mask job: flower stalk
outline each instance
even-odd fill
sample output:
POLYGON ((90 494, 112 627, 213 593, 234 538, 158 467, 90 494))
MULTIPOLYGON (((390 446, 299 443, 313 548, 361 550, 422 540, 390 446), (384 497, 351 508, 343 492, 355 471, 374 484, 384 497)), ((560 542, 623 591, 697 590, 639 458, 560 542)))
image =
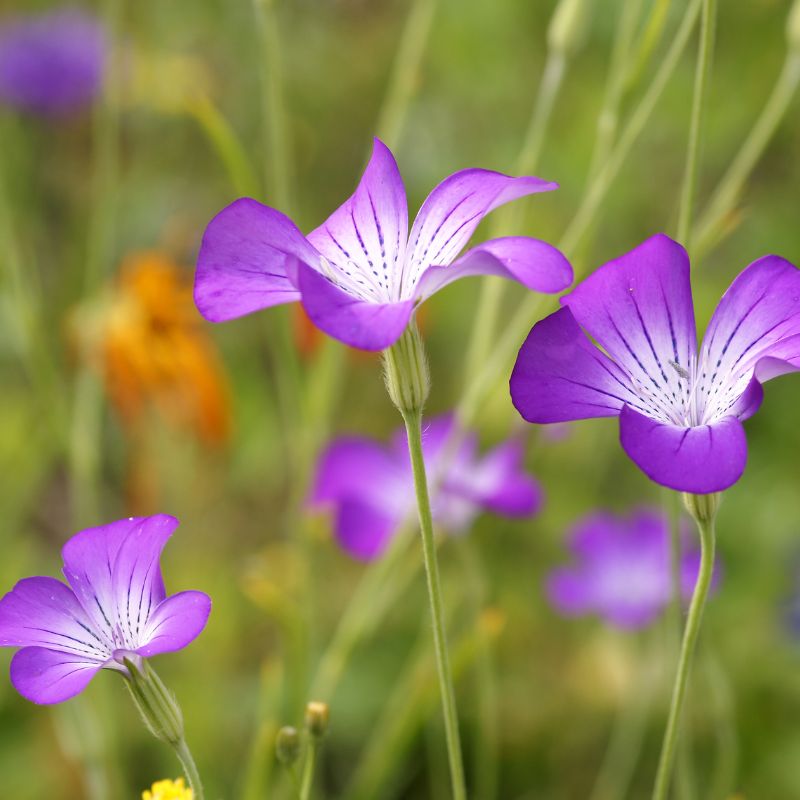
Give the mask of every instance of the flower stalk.
POLYGON ((719 502, 719 493, 709 495, 685 494, 684 499, 687 509, 694 517, 697 524, 701 545, 701 560, 697 581, 690 606, 683 637, 666 730, 664 736, 656 780, 651 800, 666 800, 672 774, 683 706, 694 652, 706 601, 712 581, 715 550, 715 517, 719 502))
POLYGON ((153 736, 171 746, 179 760, 194 793, 195 800, 203 800, 204 796, 202 785, 196 765, 185 738, 182 712, 175 698, 146 660, 135 657, 124 659, 126 684, 137 708, 146 726, 153 736))

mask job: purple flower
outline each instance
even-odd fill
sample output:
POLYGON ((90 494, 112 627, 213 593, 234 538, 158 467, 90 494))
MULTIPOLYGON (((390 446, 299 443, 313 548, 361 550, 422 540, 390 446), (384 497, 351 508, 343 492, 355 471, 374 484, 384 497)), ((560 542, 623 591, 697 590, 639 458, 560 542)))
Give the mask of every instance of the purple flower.
POLYGON ((509 237, 487 241, 457 258, 484 216, 497 207, 520 197, 557 188, 556 184, 533 177, 515 178, 483 169, 469 169, 453 174, 436 187, 423 204, 409 233, 406 194, 397 165, 389 149, 376 138, 370 162, 354 194, 318 228, 305 237, 287 216, 250 198, 239 199, 221 211, 206 228, 198 258, 194 299, 202 315, 211 322, 227 321, 273 305, 301 301, 310 319, 323 331, 349 345, 368 350, 382 350, 395 342, 405 329, 416 305, 455 279, 471 275, 492 274, 515 280, 533 290, 550 293, 564 290, 572 281, 572 268, 561 253, 546 243, 526 237, 509 237))
MULTIPOLYGON (((553 606, 565 616, 598 615, 616 627, 634 629, 646 626, 659 616, 672 599, 671 560, 668 525, 662 514, 655 510, 641 509, 628 519, 616 517, 607 513, 592 514, 577 524, 570 537, 569 546, 575 561, 573 566, 556 569, 551 572, 546 584, 547 595, 553 606)), ((699 552, 684 552, 681 565, 681 591, 684 599, 690 598, 695 585, 699 568, 699 552)))
POLYGON ((0 646, 21 647, 11 661, 11 682, 25 698, 40 704, 59 703, 81 692, 101 668, 125 672, 124 659, 133 660, 182 649, 200 634, 210 613, 211 599, 200 591, 186 591, 167 597, 159 565, 160 553, 179 521, 165 514, 150 517, 126 519, 79 532, 64 545, 62 554, 67 585, 51 577, 33 577, 22 580, 0 600, 0 646))
MULTIPOLYGON (((416 506, 412 472, 405 431, 400 429, 387 447, 366 438, 348 437, 335 440, 321 457, 310 502, 312 506, 334 505, 336 513, 336 535, 343 549, 356 558, 368 561, 381 555, 404 519, 413 519, 416 506)), ((435 418, 426 425, 423 435, 423 453, 430 486, 439 486, 432 499, 432 513, 437 524, 451 532, 464 531, 482 508, 510 517, 526 517, 534 514, 541 504, 541 492, 536 481, 522 470, 523 449, 519 441, 509 440, 480 458, 477 451, 477 436, 468 434, 449 459, 446 445, 454 426, 454 417, 447 415, 435 418)))
POLYGON ((0 28, 0 101, 36 113, 49 116, 64 115, 88 105, 98 93, 102 84, 107 45, 105 32, 99 21, 87 13, 76 9, 63 9, 33 16, 22 16, 6 21, 0 28))
POLYGON ((746 267, 723 296, 711 320, 698 354, 688 257, 682 247, 664 235, 656 235, 623 256, 604 265, 561 300, 567 306, 536 324, 520 350, 509 385, 514 405, 528 422, 547 423, 596 417, 620 416, 620 443, 627 454, 653 481, 679 491, 701 494, 725 490, 742 476, 748 454, 742 421, 755 414, 763 398, 762 382, 800 367, 800 272, 789 262, 776 256, 766 256, 746 267))

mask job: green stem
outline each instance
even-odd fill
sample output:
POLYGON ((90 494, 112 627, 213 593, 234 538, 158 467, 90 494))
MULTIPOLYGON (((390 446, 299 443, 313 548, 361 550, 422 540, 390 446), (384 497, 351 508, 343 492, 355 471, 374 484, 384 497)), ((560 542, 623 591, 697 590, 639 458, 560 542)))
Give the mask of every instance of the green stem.
POLYGON ((713 576, 715 544, 715 529, 714 522, 697 520, 697 524, 701 543, 701 561, 697 581, 687 617, 673 690, 668 720, 664 736, 652 800, 666 800, 673 767, 684 700, 686 694, 692 659, 698 636, 704 608, 713 576))
POLYGON ((690 127, 686 162, 681 194, 677 232, 677 239, 691 252, 691 244, 690 237, 694 198, 696 190, 700 144, 708 80, 711 68, 716 18, 716 0, 704 0, 702 9, 700 43, 695 75, 690 127))
POLYGON ((275 10, 275 0, 253 0, 264 61, 262 70, 264 123, 266 132, 266 151, 269 155, 265 170, 265 178, 271 203, 287 214, 291 213, 290 194, 291 160, 289 129, 283 94, 283 69, 280 38, 275 10))
POLYGON ((377 135, 391 148, 396 147, 405 122, 409 107, 417 87, 419 70, 429 37, 438 0, 414 0, 408 14, 397 51, 388 88, 376 126, 377 135))
POLYGON ((308 748, 304 766, 302 779, 299 794, 300 800, 308 800, 311 796, 318 743, 313 735, 309 740, 308 748))
POLYGON ((185 740, 181 740, 174 747, 175 752, 181 764, 186 777, 193 791, 194 796, 194 800, 203 800, 204 797, 203 788, 195 762, 190 750, 185 740))
POLYGON ((421 411, 401 411, 406 429, 414 479, 428 589, 436 658, 445 728, 453 794, 454 800, 465 800, 466 793, 454 689, 447 645, 441 587, 425 465, 423 458, 421 435, 421 411))
POLYGON ((717 242, 725 226, 728 216, 740 197, 743 187, 754 167, 766 148, 786 111, 800 81, 800 52, 790 48, 779 77, 762 112, 724 176, 718 185, 706 209, 697 223, 693 237, 695 248, 699 253, 705 252, 717 242))

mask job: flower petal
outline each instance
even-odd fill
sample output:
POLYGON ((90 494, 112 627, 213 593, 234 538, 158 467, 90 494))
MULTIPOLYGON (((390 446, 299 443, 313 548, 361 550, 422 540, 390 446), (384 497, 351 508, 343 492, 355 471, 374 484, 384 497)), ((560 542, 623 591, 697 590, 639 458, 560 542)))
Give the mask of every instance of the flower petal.
POLYGON ((620 416, 620 439, 623 449, 651 480, 675 490, 701 494, 721 491, 733 485, 743 473, 747 458, 746 438, 741 422, 734 417, 727 417, 710 425, 687 427, 664 424, 643 415, 626 406, 620 416))
POLYGON ((545 582, 545 592, 550 603, 561 614, 569 617, 582 615, 592 610, 593 594, 592 589, 585 576, 576 570, 568 568, 560 568, 552 571, 545 582))
POLYGON ((448 266, 430 266, 425 270, 417 283, 414 297, 419 300, 425 299, 457 279, 477 275, 493 275, 516 281, 534 291, 546 293, 556 293, 565 289, 572 283, 573 277, 572 267, 564 255, 554 247, 542 241, 527 237, 507 237, 488 241, 472 249, 448 266))
POLYGON ((676 422, 683 415, 684 403, 690 392, 688 377, 696 356, 696 333, 689 272, 689 259, 682 246, 662 234, 652 237, 628 253, 601 266, 562 300, 580 324, 632 378, 647 407, 645 414, 666 422, 676 422))
POLYGON ((395 160, 390 150, 379 140, 375 138, 369 163, 354 194, 319 227, 308 235, 308 239, 332 266, 336 282, 355 296, 380 302, 399 296, 395 290, 400 277, 408 234, 408 211, 404 185, 395 160))
POLYGON ((202 316, 212 322, 228 321, 271 306, 299 300, 299 294, 291 279, 296 259, 316 266, 319 262, 319 255, 292 221, 283 214, 250 198, 240 198, 219 212, 207 226, 198 255, 194 292, 195 303, 202 316))
POLYGON ((71 589, 60 581, 49 577, 33 577, 19 581, 13 589, 0 600, 0 646, 26 647, 31 646, 41 646, 103 662, 110 654, 109 644, 94 628, 93 623, 71 589))
POLYGON ((727 416, 736 403, 741 406, 739 399, 758 369, 760 382, 800 367, 800 271, 789 262, 776 256, 766 256, 749 265, 734 281, 722 298, 711 320, 704 340, 700 359, 697 394, 704 405, 706 421, 727 416), (777 359, 785 363, 781 366, 765 359, 777 359))
POLYGON ((177 519, 168 515, 156 515, 141 519, 140 524, 131 529, 120 547, 113 567, 112 582, 115 614, 114 621, 124 641, 117 646, 135 650, 142 642, 151 614, 165 600, 166 594, 160 568, 159 561, 163 548, 179 523, 177 519))
POLYGON ((149 657, 161 653, 177 651, 187 646, 201 633, 207 622, 211 609, 211 600, 204 592, 194 591, 184 591, 171 596, 160 603, 150 616, 141 638, 146 643, 135 650, 142 657, 149 657))
POLYGON ((391 515, 384 510, 363 502, 346 500, 340 505, 337 511, 335 529, 338 542, 347 553, 358 560, 367 561, 377 558, 385 551, 400 523, 401 519, 391 515))
POLYGON ((617 415, 625 404, 638 405, 639 401, 629 386, 627 376, 609 359, 590 343, 567 307, 540 321, 534 326, 520 350, 510 380, 511 399, 519 412, 528 422, 548 423, 617 415))
POLYGON ((412 300, 394 303, 382 303, 362 301, 340 289, 325 277, 304 264, 298 264, 298 283, 302 296, 303 307, 314 324, 329 335, 350 346, 365 350, 379 351, 391 346, 402 334, 410 320, 414 304, 412 300))
POLYGON ((11 681, 15 688, 23 697, 37 704, 52 704, 62 702, 82 692, 101 667, 101 663, 72 654, 60 652, 37 646, 21 648, 13 657, 10 668, 11 681))

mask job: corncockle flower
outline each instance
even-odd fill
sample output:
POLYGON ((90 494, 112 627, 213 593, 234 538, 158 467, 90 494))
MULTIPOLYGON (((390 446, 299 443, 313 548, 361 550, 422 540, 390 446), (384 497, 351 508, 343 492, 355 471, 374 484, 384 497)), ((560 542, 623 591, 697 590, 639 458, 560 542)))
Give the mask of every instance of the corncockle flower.
POLYGON ((743 421, 756 412, 763 398, 762 382, 800 367, 800 272, 788 261, 770 254, 747 266, 722 297, 698 351, 687 254, 681 246, 664 235, 656 235, 623 256, 604 265, 561 300, 565 307, 536 324, 519 352, 510 383, 512 400, 520 413, 529 422, 548 423, 596 417, 619 416, 621 444, 628 456, 653 480, 673 489, 700 495, 722 491, 737 481, 745 467, 747 452, 743 421))
MULTIPOLYGON (((569 548, 574 559, 574 565, 553 570, 547 579, 546 590, 551 604, 565 616, 597 615, 616 627, 634 629, 645 627, 655 620, 671 601, 674 595, 671 562, 669 525, 663 514, 656 510, 639 509, 627 519, 602 512, 590 515, 576 524, 569 538, 569 548)), ((684 599, 690 598, 696 582, 699 566, 699 554, 695 549, 683 553, 680 566, 681 593, 684 599)))
MULTIPOLYGON (((405 430, 399 430, 387 447, 364 437, 343 437, 333 442, 321 456, 311 499, 313 506, 334 505, 336 513, 335 529, 337 538, 343 549, 355 558, 367 560, 380 556, 404 520, 412 518, 416 506, 412 469, 405 430)), ((423 440, 423 454, 433 499, 432 508, 433 517, 442 528, 453 533, 465 530, 482 508, 510 517, 526 517, 534 514, 541 504, 541 491, 536 481, 522 470, 523 445, 517 440, 506 441, 482 457, 477 452, 477 435, 467 435, 452 455, 448 455, 446 445, 456 423, 451 414, 435 418, 425 425, 423 440)))
POLYGON ((66 584, 52 577, 33 577, 22 580, 0 600, 0 646, 21 648, 11 661, 11 681, 20 694, 37 704, 59 703, 80 693, 100 669, 111 669, 130 677, 128 664, 142 666, 142 660, 158 654, 182 649, 197 637, 205 625, 212 605, 209 597, 200 591, 186 591, 167 597, 159 565, 161 551, 179 522, 169 515, 125 519, 79 532, 64 545, 62 552, 66 584))
POLYGON ((388 148, 376 138, 370 162, 354 194, 320 226, 306 237, 285 214, 245 197, 222 210, 207 226, 198 257, 194 299, 202 315, 211 322, 227 321, 274 305, 300 301, 316 326, 346 344, 368 350, 383 350, 399 340, 417 305, 453 280, 471 275, 492 274, 515 280, 533 290, 550 293, 561 291, 572 282, 572 269, 563 255, 551 245, 528 237, 508 237, 487 241, 458 256, 485 215, 502 204, 524 196, 557 188, 556 184, 533 177, 513 177, 483 169, 468 169, 455 173, 438 185, 425 200, 409 232, 405 189, 395 160, 388 148))
POLYGON ((100 91, 107 53, 106 34, 100 22, 90 14, 76 9, 63 9, 35 15, 20 16, 4 21, 0 27, 0 101, 34 113, 51 116, 68 114, 88 105, 100 91))

